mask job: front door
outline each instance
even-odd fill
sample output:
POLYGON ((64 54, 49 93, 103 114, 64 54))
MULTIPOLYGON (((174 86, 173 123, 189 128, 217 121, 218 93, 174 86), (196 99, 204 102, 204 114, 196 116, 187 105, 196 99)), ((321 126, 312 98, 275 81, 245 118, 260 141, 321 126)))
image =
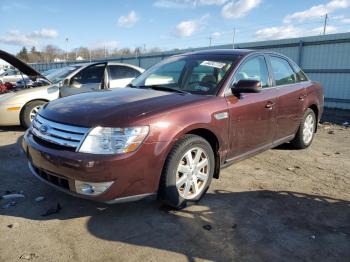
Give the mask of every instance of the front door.
POLYGON ((105 63, 101 64, 96 64, 83 69, 80 71, 69 80, 69 85, 67 85, 60 87, 60 97, 63 97, 81 93, 88 92, 96 91, 100 89, 102 84, 104 74, 106 65, 105 63))
POLYGON ((275 131, 275 108, 277 92, 276 89, 271 87, 271 80, 269 75, 265 58, 262 54, 247 59, 238 69, 235 74, 232 85, 243 79, 249 79, 261 81, 262 91, 259 93, 243 93, 239 97, 232 95, 226 96, 230 115, 230 129, 229 133, 230 145, 230 151, 228 154, 228 160, 233 160, 241 157, 247 154, 253 153, 265 148, 271 146, 275 131))

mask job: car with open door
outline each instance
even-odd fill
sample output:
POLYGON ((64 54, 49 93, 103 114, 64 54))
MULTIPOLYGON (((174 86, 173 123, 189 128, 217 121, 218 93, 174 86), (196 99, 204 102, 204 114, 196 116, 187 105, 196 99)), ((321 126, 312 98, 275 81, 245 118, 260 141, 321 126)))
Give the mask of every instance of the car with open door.
POLYGON ((115 63, 96 63, 74 64, 46 72, 45 75, 38 72, 25 63, 10 54, 0 50, 0 58, 10 64, 21 73, 22 79, 15 81, 14 85, 7 82, 2 85, 0 89, 0 126, 21 125, 28 128, 32 120, 42 105, 57 98, 85 92, 89 92, 109 88, 124 87, 134 78, 142 73, 143 69, 130 65, 115 63))
POLYGON ((113 90, 109 92, 91 92, 68 97, 47 103, 36 116, 31 127, 24 136, 22 147, 26 154, 31 172, 41 180, 60 190, 79 197, 110 203, 130 201, 156 195, 170 206, 181 207, 189 201, 199 201, 206 192, 213 178, 219 178, 220 168, 284 143, 289 143, 300 149, 310 146, 323 111, 323 90, 320 84, 311 81, 293 61, 281 54, 265 51, 239 50, 208 50, 170 57, 153 66, 138 77, 126 88, 113 90))
POLYGON ((62 86, 60 88, 60 97, 64 97, 76 94, 88 92, 97 91, 102 89, 115 88, 122 88, 127 86, 132 80, 140 75, 145 69, 132 65, 112 62, 103 62, 101 63, 95 63, 85 67, 84 70, 80 70, 79 72, 68 77, 62 82, 62 86))

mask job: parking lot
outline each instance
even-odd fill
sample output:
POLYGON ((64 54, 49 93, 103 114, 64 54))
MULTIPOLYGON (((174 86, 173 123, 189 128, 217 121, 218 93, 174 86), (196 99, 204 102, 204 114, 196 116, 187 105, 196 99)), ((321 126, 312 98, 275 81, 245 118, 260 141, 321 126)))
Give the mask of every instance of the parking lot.
POLYGON ((6 208, 6 200, 0 200, 0 261, 15 261, 23 259, 29 259, 37 261, 120 261, 124 260, 135 261, 145 260, 150 261, 200 261, 204 260, 225 261, 350 261, 350 195, 349 191, 350 179, 350 127, 325 123, 320 126, 314 142, 307 150, 295 151, 288 145, 284 145, 222 170, 220 180, 214 180, 208 193, 198 205, 191 205, 180 211, 170 210, 157 201, 147 201, 114 205, 108 205, 77 199, 55 190, 31 176, 18 144, 24 132, 21 128, 2 128, 0 132, 0 196, 9 193, 21 193, 25 195, 25 199, 16 199, 14 205, 6 208), (57 207, 57 203, 62 207, 59 213, 43 217, 42 215, 50 209, 57 207), (41 202, 34 201, 39 196, 46 197, 41 202))

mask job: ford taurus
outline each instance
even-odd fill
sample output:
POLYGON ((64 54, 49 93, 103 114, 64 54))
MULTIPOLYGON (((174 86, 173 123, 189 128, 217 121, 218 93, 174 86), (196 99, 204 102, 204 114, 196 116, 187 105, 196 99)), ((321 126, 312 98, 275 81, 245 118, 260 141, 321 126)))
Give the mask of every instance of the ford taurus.
POLYGON ((173 56, 155 65, 133 80, 128 88, 110 91, 87 93, 56 100, 45 105, 35 118, 30 129, 25 134, 22 145, 27 156, 30 170, 38 178, 57 188, 76 196, 111 203, 134 200, 155 195, 171 206, 180 207, 189 201, 198 201, 206 192, 213 178, 219 178, 220 168, 287 142, 300 149, 306 148, 312 143, 323 109, 323 91, 321 85, 311 81, 306 75, 292 60, 278 53, 246 50, 210 50, 173 56))

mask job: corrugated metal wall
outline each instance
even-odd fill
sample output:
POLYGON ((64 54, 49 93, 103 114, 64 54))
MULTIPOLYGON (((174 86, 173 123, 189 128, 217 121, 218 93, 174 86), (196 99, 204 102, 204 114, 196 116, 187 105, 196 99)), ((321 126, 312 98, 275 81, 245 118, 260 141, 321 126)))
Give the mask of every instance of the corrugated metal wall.
MULTIPOLYGON (((269 50, 281 53, 289 57, 299 64, 312 80, 317 81, 323 84, 325 91, 325 106, 332 108, 350 109, 350 33, 342 33, 322 36, 318 36, 288 39, 269 41, 245 43, 236 44, 234 48, 269 50)), ((198 48, 194 49, 189 49, 152 54, 143 55, 139 57, 132 56, 126 57, 117 57, 109 58, 108 61, 113 61, 133 64, 144 68, 148 68, 166 57, 176 54, 206 49, 209 48, 198 48)), ((67 63, 65 62, 36 64, 32 64, 33 67, 40 71, 61 67, 70 64, 77 63, 75 60, 67 63)), ((212 49, 218 49, 232 48, 232 45, 211 46, 212 49)), ((95 60, 99 62, 104 60, 95 60)))

